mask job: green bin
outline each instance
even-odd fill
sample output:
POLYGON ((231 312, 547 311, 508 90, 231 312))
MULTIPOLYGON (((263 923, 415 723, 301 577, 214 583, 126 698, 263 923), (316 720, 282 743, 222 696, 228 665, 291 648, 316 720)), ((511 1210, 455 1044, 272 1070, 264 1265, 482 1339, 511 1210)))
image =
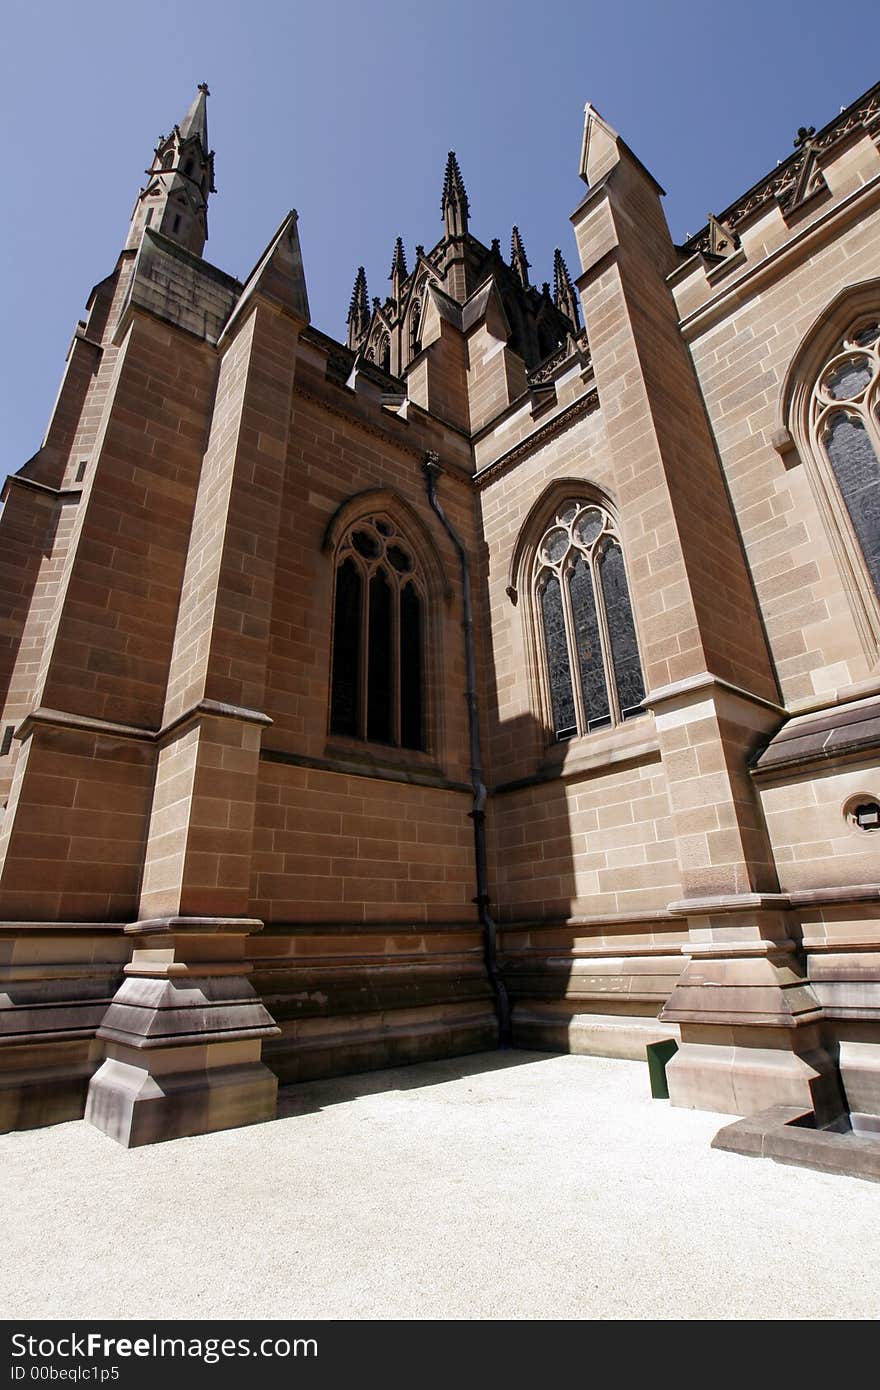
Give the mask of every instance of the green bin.
POLYGON ((652 1098, 658 1099, 669 1099, 669 1092, 666 1077, 666 1066, 678 1049, 677 1043, 672 1038, 646 1045, 646 1049, 652 1098))

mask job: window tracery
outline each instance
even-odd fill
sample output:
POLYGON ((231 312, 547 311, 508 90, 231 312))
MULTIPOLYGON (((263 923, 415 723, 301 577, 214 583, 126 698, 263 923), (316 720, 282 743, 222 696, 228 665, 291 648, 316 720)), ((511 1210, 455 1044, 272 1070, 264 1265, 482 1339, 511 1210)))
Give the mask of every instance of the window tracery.
POLYGON ((619 537, 611 513, 596 503, 581 499, 567 499, 556 511, 537 547, 534 565, 534 597, 555 739, 564 740, 627 720, 641 714, 645 692, 635 627, 619 537))
POLYGON ((337 549, 333 611, 330 729, 331 734, 413 750, 425 748, 424 649, 425 642, 426 588, 412 547, 388 514, 379 513, 358 519, 350 525, 337 549))
POLYGON ((810 431, 819 461, 827 466, 842 500, 865 567, 876 595, 880 598, 880 316, 874 315, 854 322, 819 372, 810 401, 810 431))

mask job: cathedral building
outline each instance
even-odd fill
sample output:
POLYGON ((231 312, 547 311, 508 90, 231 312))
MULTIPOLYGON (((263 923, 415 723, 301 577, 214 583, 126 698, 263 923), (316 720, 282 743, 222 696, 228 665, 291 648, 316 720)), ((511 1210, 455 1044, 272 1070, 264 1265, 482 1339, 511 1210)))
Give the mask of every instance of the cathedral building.
POLYGON ((411 252, 389 227, 390 295, 372 299, 358 269, 343 338, 312 325, 295 211, 288 214, 243 284, 204 257, 213 170, 203 85, 184 119, 158 142, 117 263, 90 294, 42 446, 5 484, 1 529, 0 1123, 13 1129, 84 1117, 127 1146, 272 1118, 278 1084, 506 1046, 642 1059, 652 1043, 678 1044, 666 1072, 672 1103, 744 1116, 778 1104, 811 1110, 820 1126, 846 1112, 856 1133, 880 1129, 880 84, 819 129, 800 129, 790 156, 680 246, 669 236, 657 182, 607 120, 586 106, 580 169, 587 191, 572 215, 579 265, 555 253, 552 284, 533 284, 524 239, 479 240, 457 156, 450 153, 441 187, 442 237, 411 252))

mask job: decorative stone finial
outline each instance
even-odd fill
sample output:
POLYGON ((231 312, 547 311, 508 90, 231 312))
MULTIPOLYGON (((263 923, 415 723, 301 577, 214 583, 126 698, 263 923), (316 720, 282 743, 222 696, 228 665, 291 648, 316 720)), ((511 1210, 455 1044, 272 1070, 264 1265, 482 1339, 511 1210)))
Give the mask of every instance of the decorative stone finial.
POLYGON ((577 296, 569 274, 568 269, 560 249, 556 248, 554 252, 554 302, 556 306, 570 321, 577 332, 580 327, 579 308, 577 296))
POLYGON ((454 151, 449 151, 444 178, 441 207, 446 225, 447 237, 460 236, 467 234, 468 223, 469 203, 457 159, 454 151))
POLYGON ((524 287, 529 287, 529 278, 528 274, 529 264, 518 226, 514 225, 512 230, 510 260, 511 265, 524 287))

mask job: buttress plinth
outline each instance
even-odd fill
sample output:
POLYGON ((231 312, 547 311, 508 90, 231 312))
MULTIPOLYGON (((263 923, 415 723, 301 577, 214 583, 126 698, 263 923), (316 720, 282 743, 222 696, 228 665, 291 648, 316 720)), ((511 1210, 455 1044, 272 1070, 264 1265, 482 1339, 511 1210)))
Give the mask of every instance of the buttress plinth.
POLYGON ((246 1125, 275 1118, 277 1079, 261 1061, 262 1040, 280 1032, 253 989, 246 953, 248 937, 263 927, 259 920, 171 917, 137 922, 126 928, 134 947, 124 978, 97 1033, 107 1056, 89 1086, 85 1119, 127 1147, 246 1125))

